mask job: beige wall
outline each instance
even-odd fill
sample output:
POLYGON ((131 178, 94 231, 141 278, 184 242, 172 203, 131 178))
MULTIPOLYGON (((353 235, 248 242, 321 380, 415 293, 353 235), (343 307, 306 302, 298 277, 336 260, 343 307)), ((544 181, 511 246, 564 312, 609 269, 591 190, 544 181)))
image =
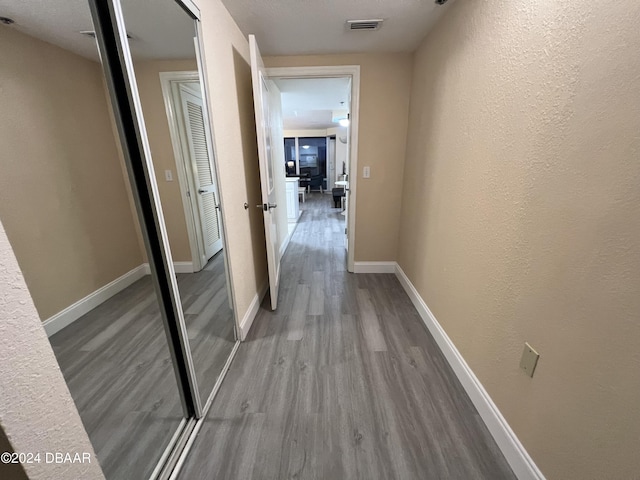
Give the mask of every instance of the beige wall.
POLYGON ((143 111, 160 197, 172 255, 174 262, 192 262, 192 257, 177 171, 176 162, 172 145, 159 74, 160 72, 181 71, 197 71, 197 64, 195 58, 191 60, 177 60, 143 61, 135 63, 135 73, 142 105, 143 111), (174 181, 165 181, 165 170, 172 170, 174 181))
MULTIPOLYGON (((28 479, 73 479, 104 480, 100 466, 41 323, 23 276, 3 226, 0 221, 0 390, 2 397, 0 404, 0 447, 4 452, 3 436, 10 442, 12 450, 18 453, 40 452, 42 462, 23 463, 22 467, 28 479), (90 453, 91 463, 46 463, 45 452, 90 453)), ((25 478, 25 476, 7 469, 0 462, 0 478, 8 480, 12 478, 25 478)))
POLYGON ((455 2, 416 54, 402 208, 399 260, 400 264, 548 479, 637 479, 640 461, 637 453, 640 428, 640 358, 637 353, 640 328, 640 76, 640 2, 623 0, 602 8, 586 0, 568 2, 481 0, 455 2), (528 341, 542 354, 534 378, 528 378, 518 367, 524 341, 528 341))
POLYGON ((226 9, 219 0, 197 1, 201 12, 204 48, 211 118, 220 180, 220 193, 223 206, 223 215, 228 243, 228 252, 238 318, 242 320, 257 292, 267 282, 265 240, 262 213, 255 205, 261 203, 255 127, 248 43, 226 9), (244 202, 251 207, 245 211, 244 202))
POLYGON ((366 54, 268 57, 264 59, 267 67, 360 65, 361 71, 358 158, 357 207, 356 218, 355 261, 388 261, 396 259, 398 243, 399 215, 403 175, 412 69, 412 55, 398 53, 394 54, 366 54), (362 179, 363 166, 371 166, 371 179, 362 179))
POLYGON ((0 116, 0 217, 5 227, 41 318, 44 320, 139 265, 142 261, 108 112, 100 65, 0 25, 0 103, 3 112, 0 116))

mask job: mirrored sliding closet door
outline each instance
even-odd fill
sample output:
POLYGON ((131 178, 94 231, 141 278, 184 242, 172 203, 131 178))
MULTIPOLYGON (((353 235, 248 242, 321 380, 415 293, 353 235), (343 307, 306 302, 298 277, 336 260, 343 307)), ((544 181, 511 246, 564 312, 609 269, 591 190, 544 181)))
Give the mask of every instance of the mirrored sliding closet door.
POLYGON ((133 67, 163 214, 183 316, 201 404, 205 405, 236 342, 234 313, 231 298, 225 256, 221 207, 212 137, 206 105, 205 85, 199 67, 197 48, 197 24, 192 15, 174 0, 120 0, 133 63, 133 67))
POLYGON ((0 25, 0 93, 2 125, 0 132, 0 216, 61 369, 107 480, 166 478, 198 420, 204 414, 237 346, 234 310, 228 272, 221 202, 217 180, 213 135, 209 127, 205 82, 200 73, 197 8, 172 0, 52 0, 44 3, 12 2, 1 13, 14 21, 0 25))
POLYGON ((35 7, 31 2, 17 2, 2 14, 11 16, 15 23, 0 26, 0 94, 3 117, 10 115, 0 131, 0 218, 5 227, 62 372, 107 479, 142 479, 151 477, 158 464, 162 462, 190 415, 177 380, 174 358, 163 322, 163 308, 151 271, 145 240, 145 227, 141 225, 96 44, 93 21, 87 1, 50 0, 35 7))

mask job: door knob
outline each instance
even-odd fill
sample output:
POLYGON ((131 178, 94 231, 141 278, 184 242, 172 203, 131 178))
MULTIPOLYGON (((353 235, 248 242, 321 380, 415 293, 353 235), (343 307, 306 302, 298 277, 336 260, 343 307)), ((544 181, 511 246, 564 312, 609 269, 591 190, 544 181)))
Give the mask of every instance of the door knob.
POLYGON ((198 189, 198 193, 202 194, 206 193, 206 190, 204 189, 198 189))
POLYGON ((262 209, 265 211, 265 212, 269 210, 277 207, 277 204, 273 204, 269 203, 270 204, 260 204, 255 206, 262 209))

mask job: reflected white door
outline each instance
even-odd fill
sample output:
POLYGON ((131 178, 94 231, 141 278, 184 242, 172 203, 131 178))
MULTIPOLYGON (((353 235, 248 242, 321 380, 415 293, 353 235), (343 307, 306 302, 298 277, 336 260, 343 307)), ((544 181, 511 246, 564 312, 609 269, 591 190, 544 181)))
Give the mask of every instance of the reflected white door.
POLYGON ((184 86, 180 86, 181 105, 189 151, 190 164, 195 185, 197 202, 201 228, 201 240, 207 261, 223 248, 220 228, 219 198, 215 182, 215 177, 209 153, 210 149, 208 143, 204 122, 202 97, 184 86))
MULTIPOLYGON (((255 36, 249 34, 250 54, 253 89, 261 184, 267 255, 271 304, 272 310, 276 310, 280 275, 280 257, 276 215, 274 209, 278 207, 276 203, 276 184, 275 175, 277 171, 274 163, 273 148, 272 114, 270 106, 270 102, 277 90, 276 85, 267 78, 264 65, 258 47, 255 36)), ((283 204, 280 208, 287 208, 283 204)))

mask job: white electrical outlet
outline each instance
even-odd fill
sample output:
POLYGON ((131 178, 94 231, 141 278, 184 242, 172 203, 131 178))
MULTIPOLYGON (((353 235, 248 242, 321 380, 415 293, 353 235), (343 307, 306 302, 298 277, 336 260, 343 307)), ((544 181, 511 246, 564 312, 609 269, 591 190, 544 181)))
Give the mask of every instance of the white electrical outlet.
POLYGON ((370 166, 366 166, 364 167, 363 168, 363 178, 370 178, 370 166))
POLYGON ((165 170, 165 178, 167 182, 169 182, 173 181, 173 175, 171 170, 165 170))

